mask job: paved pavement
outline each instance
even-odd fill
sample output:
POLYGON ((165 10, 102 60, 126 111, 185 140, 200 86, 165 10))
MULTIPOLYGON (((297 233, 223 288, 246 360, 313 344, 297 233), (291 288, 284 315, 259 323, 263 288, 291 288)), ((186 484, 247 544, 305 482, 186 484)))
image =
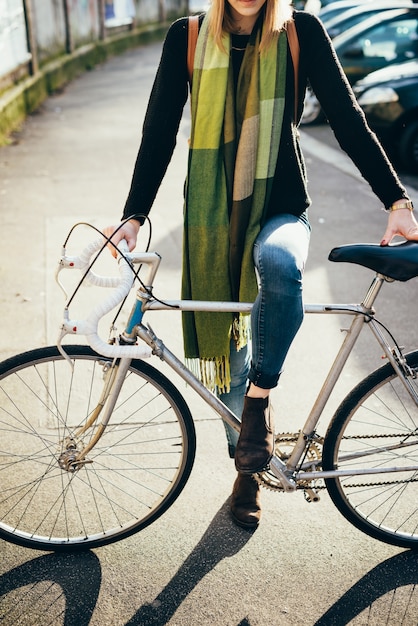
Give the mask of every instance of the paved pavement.
MULTIPOLYGON (((164 516, 145 531, 125 541, 84 555, 63 557, 35 552, 2 542, 0 569, 0 619, 3 624, 102 625, 297 626, 359 624, 416 626, 418 611, 418 561, 413 554, 369 539, 346 522, 323 493, 319 504, 307 504, 300 493, 290 496, 263 491, 264 514, 261 526, 253 535, 235 527, 228 517, 228 500, 234 476, 233 463, 227 458, 222 423, 182 382, 178 383, 196 419, 198 442, 197 458, 190 480, 180 498, 164 516)), ((30 118, 12 146, 0 149, 0 193, 2 248, 0 261, 2 325, 0 339, 1 358, 34 347, 55 342, 63 301, 53 276, 62 243, 72 223, 81 220, 101 226, 119 219, 130 179, 146 103, 159 54, 159 44, 129 52, 83 76, 48 101, 30 118)), ((313 207, 311 213, 313 229, 311 254, 306 273, 305 300, 357 301, 370 282, 369 272, 361 268, 335 266, 325 260, 331 246, 354 241, 378 241, 384 230, 385 216, 365 183, 339 166, 330 148, 305 137, 313 207)), ((307 319, 294 345, 276 396, 279 401, 276 413, 281 431, 296 430, 318 389, 340 339, 340 321, 332 315, 331 319, 307 319)), ((179 292, 182 204, 181 198, 187 152, 188 114, 186 109, 175 155, 152 212, 153 232, 152 248, 163 254, 163 264, 156 294, 176 298, 179 292)), ((400 341, 410 347, 418 344, 418 331, 413 321, 418 292, 414 281, 407 285, 391 285, 382 297, 382 317, 396 322, 400 341)), ((338 398, 376 362, 376 351, 363 339, 323 420, 322 433, 338 398)), ((169 345, 181 351, 180 319, 157 312, 151 323, 167 337, 169 345)))

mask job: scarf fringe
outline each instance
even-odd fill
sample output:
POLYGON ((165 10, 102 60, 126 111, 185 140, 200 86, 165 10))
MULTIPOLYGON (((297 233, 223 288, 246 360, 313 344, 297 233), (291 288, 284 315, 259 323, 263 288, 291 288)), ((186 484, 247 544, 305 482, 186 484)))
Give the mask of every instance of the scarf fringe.
POLYGON ((224 356, 211 359, 185 358, 186 365, 195 376, 202 382, 205 387, 214 393, 228 393, 230 390, 231 377, 230 372, 230 360, 228 356, 224 355, 224 356))
MULTIPOLYGON (((230 368, 230 360, 229 355, 225 355, 215 358, 186 358, 185 361, 187 367, 202 383, 206 388, 213 392, 222 394, 230 392, 231 377, 230 368)), ((247 345, 250 337, 250 314, 241 314, 237 317, 235 317, 231 328, 231 335, 236 345, 238 351, 247 345)))
POLYGON ((246 313, 240 313, 239 316, 235 316, 233 322, 231 330, 231 334, 234 341, 236 345, 238 351, 247 345, 250 337, 251 326, 250 321, 250 314, 246 313))

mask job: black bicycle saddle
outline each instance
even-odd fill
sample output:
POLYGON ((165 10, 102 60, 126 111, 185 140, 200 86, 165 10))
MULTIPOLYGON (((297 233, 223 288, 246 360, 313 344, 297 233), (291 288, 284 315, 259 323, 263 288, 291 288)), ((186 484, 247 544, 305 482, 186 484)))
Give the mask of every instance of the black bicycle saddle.
POLYGON ((412 241, 407 241, 402 243, 385 246, 381 246, 378 244, 352 244, 340 246, 332 249, 328 257, 330 261, 339 262, 347 262, 360 265, 375 271, 389 278, 400 281, 407 281, 418 276, 418 242, 412 241))

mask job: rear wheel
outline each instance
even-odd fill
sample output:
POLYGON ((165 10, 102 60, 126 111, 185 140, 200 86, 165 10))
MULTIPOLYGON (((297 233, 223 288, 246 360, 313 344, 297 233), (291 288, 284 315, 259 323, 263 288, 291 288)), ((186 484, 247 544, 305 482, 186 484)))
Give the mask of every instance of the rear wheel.
MULTIPOLYGON (((385 471, 380 474, 366 474, 326 480, 327 489, 334 503, 343 515, 360 530, 381 541, 400 547, 418 549, 418 410, 417 403, 406 390, 404 385, 388 363, 374 372, 358 385, 346 398, 336 413, 328 429, 323 450, 323 470, 363 468, 367 470, 373 467, 385 471), (402 471, 392 471, 396 467, 402 471)), ((406 356, 412 374, 406 378, 418 395, 418 351, 406 356)))
POLYGON ((181 394, 163 374, 144 361, 132 360, 109 422, 101 438, 77 469, 71 463, 71 455, 83 448, 96 431, 96 423, 81 434, 81 429, 99 403, 104 384, 103 379, 111 363, 85 346, 66 346, 73 370, 55 347, 43 348, 16 356, 0 364, 0 537, 16 544, 43 550, 68 551, 93 548, 117 541, 135 533, 152 523, 173 503, 182 490, 192 469, 196 445, 194 424, 189 410, 181 394))

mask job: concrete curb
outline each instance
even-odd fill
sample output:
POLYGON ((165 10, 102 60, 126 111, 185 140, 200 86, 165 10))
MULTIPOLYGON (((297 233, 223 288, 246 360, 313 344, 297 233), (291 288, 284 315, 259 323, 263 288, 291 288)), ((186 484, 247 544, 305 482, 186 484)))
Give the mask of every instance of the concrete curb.
POLYGON ((153 25, 143 26, 128 32, 120 33, 112 37, 77 48, 73 53, 61 57, 45 65, 36 74, 25 79, 17 85, 6 91, 0 98, 0 145, 4 145, 10 142, 10 135, 13 131, 17 131, 28 115, 38 108, 46 98, 81 74, 112 56, 120 54, 129 49, 161 39, 165 36, 170 23, 166 22, 153 25))

